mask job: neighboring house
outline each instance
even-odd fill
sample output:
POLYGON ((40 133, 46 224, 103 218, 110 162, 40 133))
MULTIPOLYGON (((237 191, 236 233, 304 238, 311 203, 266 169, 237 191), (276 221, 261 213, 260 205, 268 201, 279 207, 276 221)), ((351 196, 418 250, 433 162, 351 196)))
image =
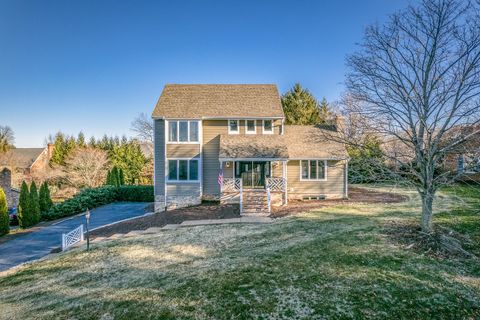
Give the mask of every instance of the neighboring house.
POLYGON ((456 140, 460 139, 463 137, 467 137, 464 142, 460 143, 452 148, 445 160, 445 166, 447 170, 457 173, 457 179, 467 181, 471 180, 480 181, 480 125, 476 125, 474 126, 458 126, 451 131, 449 135, 449 139, 456 140))
POLYGON ((49 144, 46 148, 13 148, 6 152, 0 153, 0 185, 5 191, 7 198, 8 207, 16 207, 18 203, 19 188, 23 180, 30 181, 34 177, 40 175, 48 169, 53 150, 53 145, 49 144))
POLYGON ((348 157, 344 145, 329 138, 335 136, 342 120, 338 117, 336 125, 320 127, 314 126, 289 126, 284 124, 285 119, 276 85, 166 85, 152 114, 155 129, 154 142, 155 210, 160 211, 171 208, 197 204, 204 200, 220 200, 224 202, 239 202, 242 214, 259 212, 268 214, 272 205, 284 204, 293 199, 348 198, 347 185, 348 157))

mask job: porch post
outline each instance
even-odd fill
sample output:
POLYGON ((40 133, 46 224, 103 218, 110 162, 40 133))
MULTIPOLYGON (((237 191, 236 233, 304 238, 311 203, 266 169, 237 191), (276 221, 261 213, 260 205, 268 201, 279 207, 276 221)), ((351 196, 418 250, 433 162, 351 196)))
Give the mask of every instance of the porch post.
POLYGON ((288 185, 287 172, 288 174, 287 167, 287 160, 283 160, 285 161, 282 161, 282 174, 284 181, 284 203, 285 205, 288 204, 288 185))
MULTIPOLYGON (((223 178, 224 180, 223 173, 223 161, 221 160, 219 160, 219 165, 220 163, 219 170, 220 168, 219 175, 221 171, 222 173, 222 179, 221 183, 222 182, 219 186, 220 190, 220 199, 223 193, 223 178)), ((220 179, 217 178, 217 181, 220 182, 220 179)))

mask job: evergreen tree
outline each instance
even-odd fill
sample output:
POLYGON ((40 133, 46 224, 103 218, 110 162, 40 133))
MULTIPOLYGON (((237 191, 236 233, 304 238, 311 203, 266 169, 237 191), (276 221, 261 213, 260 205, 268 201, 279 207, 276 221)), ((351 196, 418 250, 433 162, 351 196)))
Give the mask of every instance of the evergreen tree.
POLYGON ((91 148, 95 148, 98 147, 95 137, 92 136, 89 141, 88 144, 88 146, 93 147, 91 148))
POLYGON ((65 144, 65 136, 62 132, 58 132, 55 136, 54 141, 54 147, 51 160, 50 161, 55 164, 61 165, 64 164, 64 160, 66 155, 65 144))
POLYGON ((19 199, 19 203, 17 211, 17 214, 19 222, 19 226, 22 228, 27 228, 33 225, 31 214, 30 206, 29 204, 30 196, 29 192, 28 187, 25 181, 23 181, 21 187, 21 189, 19 199))
POLYGON ((333 114, 333 113, 330 109, 329 105, 326 99, 327 98, 323 98, 319 105, 319 122, 322 123, 328 123, 328 121, 332 118, 333 114))
POLYGON ((111 185, 117 186, 118 188, 119 184, 119 177, 118 168, 115 166, 114 166, 111 171, 111 185))
POLYGON ((7 203, 6 196, 3 189, 1 187, 0 189, 0 236, 9 233, 9 219, 7 203))
POLYGON ((78 135, 76 142, 76 144, 77 146, 82 148, 86 147, 85 134, 84 136, 83 132, 80 132, 78 135))
POLYGON ((123 169, 120 168, 118 171, 119 173, 119 185, 125 185, 125 179, 123 169))
POLYGON ((40 220, 40 211, 39 196, 35 182, 34 181, 31 183, 30 190, 30 195, 29 204, 31 212, 33 224, 37 224, 40 220))
POLYGON ((302 88, 300 84, 296 83, 293 88, 283 95, 281 99, 283 110, 285 114, 286 124, 309 125, 317 124, 321 122, 319 110, 319 104, 315 97, 306 89, 302 88))
POLYGON ((105 185, 111 185, 111 170, 108 170, 107 173, 106 182, 105 180, 105 185))
POLYGON ((144 155, 137 141, 131 141, 126 144, 114 147, 111 153, 110 157, 113 164, 119 169, 123 169, 124 179, 125 183, 130 184, 134 184, 140 177, 144 166, 148 163, 148 159, 144 155))
POLYGON ((53 203, 51 199, 49 188, 47 183, 46 181, 42 183, 42 184, 39 191, 39 198, 40 212, 43 213, 47 212, 53 205, 53 203))

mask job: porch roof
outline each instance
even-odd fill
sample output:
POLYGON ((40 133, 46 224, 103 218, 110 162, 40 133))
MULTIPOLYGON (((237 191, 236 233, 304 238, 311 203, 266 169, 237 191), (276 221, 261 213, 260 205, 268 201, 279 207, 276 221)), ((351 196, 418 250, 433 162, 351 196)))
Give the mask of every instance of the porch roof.
POLYGON ((258 135, 254 136, 250 135, 246 136, 242 135, 221 135, 220 140, 219 159, 288 159, 288 149, 282 136, 276 135, 258 135))

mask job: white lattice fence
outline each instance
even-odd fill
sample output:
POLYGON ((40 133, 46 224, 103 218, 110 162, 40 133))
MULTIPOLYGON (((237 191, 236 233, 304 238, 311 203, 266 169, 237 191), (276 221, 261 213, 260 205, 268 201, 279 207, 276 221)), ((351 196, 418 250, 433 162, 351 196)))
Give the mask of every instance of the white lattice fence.
POLYGON ((62 234, 62 251, 67 249, 75 244, 84 240, 83 224, 66 234, 62 234))
POLYGON ((266 178, 266 180, 267 188, 268 188, 272 191, 285 191, 286 184, 286 180, 283 178, 266 178))
POLYGON ((240 191, 241 187, 241 179, 239 178, 224 178, 223 181, 222 191, 225 192, 236 192, 240 191))

